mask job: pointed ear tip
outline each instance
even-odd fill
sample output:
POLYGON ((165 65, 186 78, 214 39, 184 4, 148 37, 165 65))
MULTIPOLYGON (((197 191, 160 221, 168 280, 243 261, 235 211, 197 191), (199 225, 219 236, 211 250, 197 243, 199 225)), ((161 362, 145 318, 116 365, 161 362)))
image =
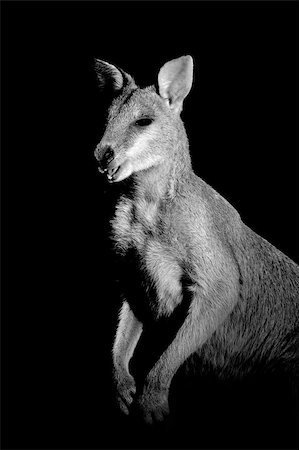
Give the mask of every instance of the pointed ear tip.
POLYGON ((103 65, 108 64, 107 62, 97 58, 94 58, 94 63, 99 65, 103 65))
POLYGON ((186 62, 192 65, 194 64, 194 61, 191 55, 187 55, 185 57, 184 55, 184 59, 186 60, 186 62))

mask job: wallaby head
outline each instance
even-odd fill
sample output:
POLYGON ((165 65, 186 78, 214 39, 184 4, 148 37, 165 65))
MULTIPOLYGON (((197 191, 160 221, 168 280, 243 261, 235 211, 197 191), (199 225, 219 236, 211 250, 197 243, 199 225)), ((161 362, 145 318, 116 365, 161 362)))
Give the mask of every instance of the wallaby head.
POLYGON ((191 88, 193 73, 193 61, 191 56, 184 56, 168 62, 160 69, 158 76, 157 89, 153 86, 142 88, 138 87, 132 77, 122 70, 104 61, 96 60, 96 71, 99 83, 101 89, 109 90, 113 99, 109 109, 106 129, 103 136, 96 149, 95 155, 99 162, 99 170, 107 175, 109 182, 119 182, 131 176, 136 178, 142 175, 159 173, 159 180, 177 176, 190 167, 190 159, 188 149, 188 143, 183 124, 180 118, 183 102, 191 88))

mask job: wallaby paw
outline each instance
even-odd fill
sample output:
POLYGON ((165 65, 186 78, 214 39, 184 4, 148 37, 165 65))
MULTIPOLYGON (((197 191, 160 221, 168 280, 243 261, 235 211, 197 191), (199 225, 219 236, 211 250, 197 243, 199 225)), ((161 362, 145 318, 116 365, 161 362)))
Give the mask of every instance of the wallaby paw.
POLYGON ((118 404, 122 412, 127 415, 129 414, 129 407, 131 404, 133 400, 134 396, 136 392, 136 388, 134 379, 130 376, 129 376, 117 382, 117 394, 116 396, 118 404))
POLYGON ((140 398, 137 401, 136 406, 146 424, 151 424, 159 422, 163 422, 169 414, 168 395, 168 391, 154 391, 150 392, 148 391, 142 394, 140 398))

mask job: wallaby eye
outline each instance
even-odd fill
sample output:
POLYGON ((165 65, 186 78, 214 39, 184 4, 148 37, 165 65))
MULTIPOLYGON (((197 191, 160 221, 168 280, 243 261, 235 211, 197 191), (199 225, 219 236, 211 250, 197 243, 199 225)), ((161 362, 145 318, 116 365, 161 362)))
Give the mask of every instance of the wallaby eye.
POLYGON ((153 121, 153 119, 151 118, 143 117, 145 118, 141 118, 137 120, 136 119, 135 125, 145 127, 143 126, 147 126, 150 125, 153 121))

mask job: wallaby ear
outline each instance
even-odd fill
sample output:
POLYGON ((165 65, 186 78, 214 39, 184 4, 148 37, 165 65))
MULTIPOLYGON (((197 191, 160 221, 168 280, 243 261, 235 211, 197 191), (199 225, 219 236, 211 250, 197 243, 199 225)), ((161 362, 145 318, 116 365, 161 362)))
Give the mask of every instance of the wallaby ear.
POLYGON ((188 94, 192 86, 193 72, 193 60, 191 56, 187 55, 167 62, 160 70, 158 77, 159 92, 162 98, 168 99, 169 106, 179 113, 182 109, 183 101, 188 94))
POLYGON ((119 91, 125 87, 126 85, 130 84, 135 86, 135 83, 132 77, 124 71, 109 63, 95 58, 95 69, 100 89, 102 90, 108 88, 112 89, 114 91, 119 91))

